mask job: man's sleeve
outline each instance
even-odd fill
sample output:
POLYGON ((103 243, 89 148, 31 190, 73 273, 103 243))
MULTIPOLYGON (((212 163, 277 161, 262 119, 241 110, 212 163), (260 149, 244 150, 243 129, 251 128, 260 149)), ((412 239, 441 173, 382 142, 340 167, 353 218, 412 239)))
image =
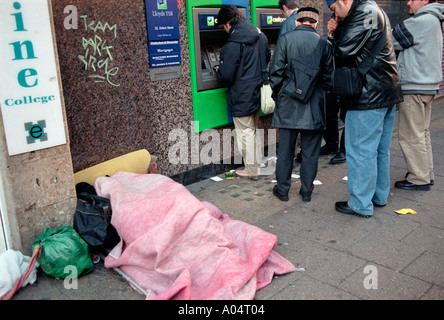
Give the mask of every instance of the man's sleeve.
POLYGON ((372 12, 377 12, 376 21, 371 17, 367 11, 361 9, 354 15, 353 20, 349 22, 348 26, 344 26, 342 33, 335 46, 335 57, 340 61, 349 61, 359 54, 363 61, 378 43, 384 33, 383 31, 386 24, 384 17, 384 15, 381 10, 375 10, 372 12))
POLYGON ((268 39, 265 34, 262 34, 263 40, 265 44, 264 48, 261 49, 265 51, 266 62, 267 66, 269 64, 271 56, 271 50, 270 48, 268 39))
POLYGON ((287 62, 286 55, 286 37, 282 36, 284 37, 279 37, 276 46, 271 62, 270 67, 270 85, 272 89, 272 98, 276 101, 280 90, 283 84, 283 79, 287 62))
POLYGON ((326 39, 327 43, 324 52, 324 58, 323 60, 324 64, 322 67, 321 81, 320 82, 322 87, 324 91, 330 91, 332 87, 332 74, 334 69, 333 60, 333 49, 332 44, 328 41, 326 39))
POLYGON ((219 69, 216 75, 217 79, 222 86, 227 87, 234 83, 236 78, 237 72, 240 62, 240 43, 229 42, 221 49, 220 56, 220 60, 219 69))
MULTIPOLYGON (((414 45, 414 38, 413 36, 407 28, 405 23, 403 22, 402 22, 396 26, 392 31, 395 50, 400 51, 408 48, 414 45)), ((408 23, 408 19, 407 21, 407 25, 408 23)))

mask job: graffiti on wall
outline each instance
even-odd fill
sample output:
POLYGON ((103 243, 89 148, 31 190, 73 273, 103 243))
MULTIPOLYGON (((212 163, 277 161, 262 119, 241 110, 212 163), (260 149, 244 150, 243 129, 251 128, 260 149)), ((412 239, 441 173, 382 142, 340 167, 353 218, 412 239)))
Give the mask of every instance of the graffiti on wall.
POLYGON ((116 83, 114 78, 116 77, 119 71, 119 67, 115 65, 112 53, 113 50, 112 41, 117 38, 117 24, 111 25, 107 22, 103 23, 102 22, 89 19, 87 15, 79 16, 83 21, 85 31, 92 31, 95 35, 88 38, 86 37, 82 37, 82 41, 83 55, 79 55, 78 58, 83 62, 85 71, 89 70, 92 74, 87 77, 93 78, 97 82, 106 82, 113 86, 119 86, 120 84, 116 83))
POLYGON ((95 79, 95 82, 105 82, 113 86, 120 86, 115 79, 119 71, 119 67, 115 65, 112 53, 113 47, 111 44, 117 37, 117 24, 112 25, 107 22, 96 21, 85 15, 78 16, 78 11, 76 6, 72 5, 66 5, 63 12, 68 15, 64 18, 64 29, 78 29, 79 25, 79 18, 81 19, 80 23, 82 23, 85 31, 92 31, 94 36, 87 38, 82 36, 82 41, 83 55, 78 55, 78 57, 83 64, 84 70, 93 73, 88 76, 95 79))

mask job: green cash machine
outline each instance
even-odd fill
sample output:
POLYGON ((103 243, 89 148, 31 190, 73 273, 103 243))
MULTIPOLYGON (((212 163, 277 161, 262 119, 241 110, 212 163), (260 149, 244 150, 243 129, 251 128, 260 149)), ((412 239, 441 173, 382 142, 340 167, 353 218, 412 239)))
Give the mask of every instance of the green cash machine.
POLYGON ((233 123, 226 97, 226 89, 221 87, 218 83, 215 74, 214 67, 219 64, 219 56, 220 50, 227 40, 228 35, 222 27, 218 27, 216 19, 221 5, 236 5, 244 15, 248 18, 248 2, 245 0, 186 0, 190 61, 191 85, 192 92, 193 110, 195 125, 194 132, 200 132, 204 130, 228 125, 233 123))

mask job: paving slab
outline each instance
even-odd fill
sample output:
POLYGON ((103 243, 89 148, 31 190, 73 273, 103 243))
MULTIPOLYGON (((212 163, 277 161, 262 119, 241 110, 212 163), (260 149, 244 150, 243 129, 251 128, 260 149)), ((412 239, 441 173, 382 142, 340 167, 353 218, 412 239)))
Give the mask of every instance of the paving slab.
POLYGON ((439 253, 429 251, 425 251, 423 254, 410 264, 403 270, 403 273, 411 276, 428 282, 428 283, 435 284, 440 287, 444 287, 444 270, 442 266, 444 265, 444 255, 439 253))
POLYGON ((404 274, 377 264, 369 264, 365 265, 376 267, 375 272, 370 272, 370 269, 365 270, 365 267, 359 269, 351 276, 338 286, 339 288, 346 292, 348 292, 364 300, 415 300, 419 299, 433 286, 428 282, 406 274, 404 274), (377 281, 370 283, 370 277, 377 276, 377 281))

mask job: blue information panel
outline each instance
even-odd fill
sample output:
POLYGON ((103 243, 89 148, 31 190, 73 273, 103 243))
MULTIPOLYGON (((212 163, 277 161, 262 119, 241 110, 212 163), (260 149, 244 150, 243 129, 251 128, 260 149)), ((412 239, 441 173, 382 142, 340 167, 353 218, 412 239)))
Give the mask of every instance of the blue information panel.
POLYGON ((181 64, 179 25, 178 17, 177 0, 145 0, 148 40, 150 63, 150 67, 154 68, 157 67, 176 66, 181 64))
POLYGON ((163 41, 149 41, 149 47, 150 67, 164 67, 168 66, 181 65, 180 46, 179 40, 165 40, 163 41))
POLYGON ((274 27, 280 27, 285 19, 285 17, 281 14, 269 13, 263 14, 265 13, 261 13, 260 16, 260 26, 261 28, 274 27))

